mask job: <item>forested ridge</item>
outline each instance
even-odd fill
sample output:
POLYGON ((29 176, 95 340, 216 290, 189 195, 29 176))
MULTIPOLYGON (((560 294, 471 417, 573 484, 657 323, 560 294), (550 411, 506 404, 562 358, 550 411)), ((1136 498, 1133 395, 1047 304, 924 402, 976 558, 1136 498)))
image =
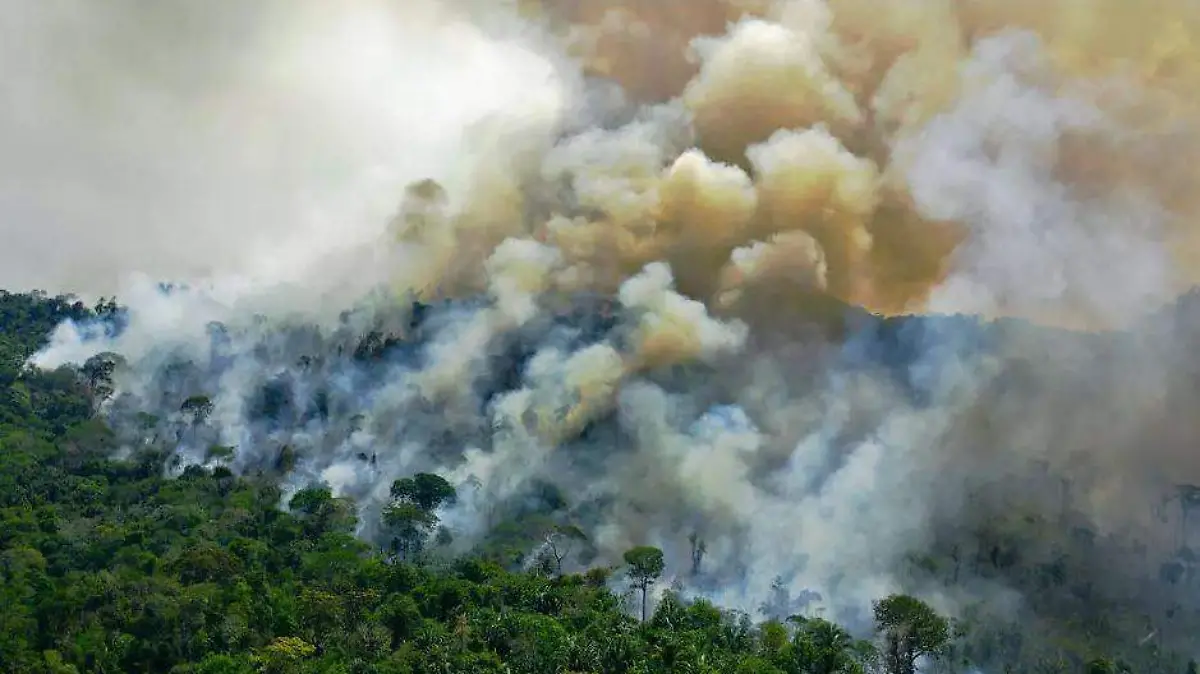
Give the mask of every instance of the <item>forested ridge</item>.
MULTIPOLYGON (((395 481, 383 519, 395 536, 382 550, 356 537, 355 505, 318 483, 295 494, 284 507, 277 472, 236 475, 225 467, 186 466, 178 477, 166 477, 173 454, 166 442, 121 452, 113 432, 92 413, 103 377, 80 369, 37 370, 24 365, 59 321, 119 313, 113 302, 89 308, 71 298, 5 293, 0 297, 0 671, 20 674, 151 672, 222 674, 249 672, 444 673, 448 672, 579 673, 735 672, 749 674, 911 673, 919 662, 939 671, 969 671, 994 648, 965 621, 950 621, 913 596, 893 595, 874 604, 875 632, 855 634, 816 615, 774 617, 726 611, 704 600, 687 600, 670 589, 655 603, 646 599, 662 582, 663 552, 649 546, 633 547, 621 567, 562 573, 562 558, 582 534, 568 523, 533 527, 551 514, 531 512, 497 527, 497 534, 473 554, 455 558, 439 553, 439 505, 455 498, 454 488, 437 475, 419 474, 395 481), (522 548, 542 550, 532 559, 512 552, 522 548)), ((1010 671, 1195 671, 1194 666, 1164 653, 1154 669, 1135 669, 1089 647, 1062 646, 1050 656, 1011 665, 1010 671)))

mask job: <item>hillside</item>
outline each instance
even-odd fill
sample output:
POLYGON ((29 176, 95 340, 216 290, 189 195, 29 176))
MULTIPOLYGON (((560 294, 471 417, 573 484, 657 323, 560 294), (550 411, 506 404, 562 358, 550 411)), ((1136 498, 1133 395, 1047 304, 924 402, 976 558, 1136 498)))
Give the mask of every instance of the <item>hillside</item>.
MULTIPOLYGON (((654 602, 649 622, 639 627, 626 563, 587 566, 592 541, 573 522, 588 527, 588 505, 550 480, 538 482, 494 513, 491 528, 466 548, 454 544, 454 509, 416 518, 394 487, 383 525, 349 498, 338 498, 318 483, 289 489, 302 455, 268 466, 238 463, 211 449, 205 467, 190 465, 187 435, 203 434, 203 423, 169 436, 143 413, 143 442, 133 445, 90 413, 95 402, 111 393, 94 369, 42 371, 20 367, 60 320, 98 320, 90 310, 69 300, 5 293, 3 299, 6 403, 0 442, 5 611, 0 656, 12 672, 487 672, 831 672, 869 666, 874 648, 816 617, 781 584, 750 613, 722 611, 699 595, 722 596, 721 574, 706 575, 702 549, 690 580, 677 575, 672 590, 654 602)), ((1136 672, 1184 671, 1183 662, 1155 645, 1177 643, 1196 622, 1195 605, 1159 584, 1189 582, 1181 577, 1146 578, 1113 562, 1128 540, 1089 535, 1051 511, 1022 511, 1009 502, 1005 512, 979 511, 973 528, 943 533, 898 571, 912 589, 977 585, 978 602, 959 611, 961 637, 939 662, 954 671, 967 663, 1026 671, 1080 671, 1084 664, 1110 653, 1126 659, 1136 672), (1013 612, 988 603, 1010 601, 982 586, 999 581, 1028 599, 1013 612), (1176 606, 1156 614, 1173 593, 1176 606)), ((987 336, 1005 328, 960 318, 912 318, 856 322, 857 335, 871 334, 876 350, 855 360, 855 367, 885 367, 918 399, 936 392, 911 377, 921 335, 957 332, 977 355, 997 347, 987 336)), ((404 350, 403 339, 368 335, 350 355, 377 369, 404 350)), ((269 427, 303 423, 283 412, 258 410, 269 427)), ((1062 333, 1075 350, 1096 339, 1062 333)), ((604 418, 580 433, 604 436, 604 418)), ((108 306, 100 320, 121 319, 120 311, 108 306)), ((852 631, 874 641, 870 626, 852 631)))
POLYGON ((644 625, 630 615, 625 598, 607 588, 627 586, 616 569, 598 568, 567 575, 548 568, 514 572, 483 556, 408 555, 407 560, 380 553, 352 535, 357 520, 355 504, 317 485, 293 494, 285 511, 275 476, 236 476, 227 469, 189 466, 174 478, 163 476, 172 455, 171 444, 149 444, 118 460, 118 438, 90 412, 97 388, 86 372, 64 369, 46 373, 20 367, 59 320, 94 318, 90 311, 72 300, 3 293, 5 416, 0 428, 0 598, 5 608, 0 623, 0 659, 6 672, 162 672, 208 674, 247 672, 749 672, 852 671, 874 652, 835 625, 819 619, 754 624, 747 616, 724 612, 706 601, 684 602, 668 593, 644 625))

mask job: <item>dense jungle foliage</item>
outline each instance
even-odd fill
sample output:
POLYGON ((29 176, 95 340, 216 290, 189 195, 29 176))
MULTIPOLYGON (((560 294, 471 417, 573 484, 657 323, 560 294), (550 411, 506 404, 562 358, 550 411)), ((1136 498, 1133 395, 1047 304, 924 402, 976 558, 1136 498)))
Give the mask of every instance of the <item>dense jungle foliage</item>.
MULTIPOLYGON (((0 672, 15 674, 119 673, 232 674, 251 673, 602 673, 825 674, 876 671, 909 674, 926 665, 941 671, 968 671, 974 647, 963 625, 945 619, 919 600, 899 594, 874 605, 876 633, 856 638, 838 625, 813 616, 763 621, 669 592, 647 609, 646 596, 661 584, 662 552, 648 546, 630 549, 621 568, 594 568, 583 574, 560 574, 558 553, 524 571, 493 551, 451 560, 430 551, 424 542, 436 536, 436 508, 455 494, 438 476, 418 475, 396 481, 385 519, 396 535, 390 550, 378 550, 355 536, 356 508, 319 484, 301 491, 285 505, 272 475, 237 476, 224 468, 189 467, 177 478, 165 477, 170 447, 149 445, 119 458, 113 433, 93 415, 96 377, 75 368, 43 373, 23 365, 59 321, 118 311, 112 301, 90 308, 69 298, 0 293, 0 672)), ((1128 668, 1092 655, 1043 663, 1043 671, 1129 672, 1128 668)))

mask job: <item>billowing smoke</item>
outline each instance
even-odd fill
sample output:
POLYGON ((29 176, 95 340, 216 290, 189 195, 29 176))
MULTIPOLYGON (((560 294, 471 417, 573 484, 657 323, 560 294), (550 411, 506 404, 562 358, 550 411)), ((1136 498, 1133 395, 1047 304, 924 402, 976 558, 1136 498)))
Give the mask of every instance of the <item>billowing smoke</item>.
POLYGON ((1172 483, 1200 480, 1188 410, 1195 399, 1189 323, 1159 310, 1196 283, 1200 9, 1183 0, 1036 3, 887 0, 613 0, 475 5, 377 1, 131 6, 46 1, 5 12, 4 93, 21 104, 4 110, 5 226, 0 281, 101 293, 119 287, 129 322, 116 338, 92 326, 64 325, 36 363, 49 366, 112 350, 125 360, 106 410, 132 447, 152 434, 175 441, 183 463, 213 461, 212 445, 233 447, 236 470, 280 470, 294 488, 320 479, 362 504, 366 537, 394 478, 434 470, 460 485, 461 499, 445 516, 463 546, 482 540, 499 518, 553 485, 603 563, 642 542, 663 546, 681 583, 746 609, 783 593, 852 618, 882 593, 915 585, 953 611, 982 596, 1005 607, 1017 582, 980 571, 974 559, 1005 567, 1002 544, 966 551, 959 544, 1000 521, 1086 533, 1104 556, 1047 536, 1021 548, 1026 562, 1048 568, 1073 554, 1109 596, 1159 602, 1141 583, 1178 544, 1151 511, 1172 483), (956 560, 951 584, 908 573, 912 556, 932 550, 956 560), (212 410, 199 420, 180 404, 203 394, 212 410), (693 565, 694 533, 707 552, 693 565), (187 281, 168 290, 143 279, 187 281))
POLYGON ((327 290, 344 287, 351 298, 382 278, 372 253, 395 206, 399 186, 424 177, 451 181, 487 149, 465 141, 472 125, 487 117, 516 130, 528 123, 541 128, 565 108, 571 75, 539 52, 538 45, 497 23, 482 28, 467 21, 466 8, 435 1, 360 0, 332 5, 312 0, 244 3, 228 0, 200 5, 172 0, 151 5, 128 0, 100 5, 82 0, 56 0, 34 4, 4 0, 0 22, 2 186, 0 284, 104 295, 117 292, 134 272, 174 281, 240 277, 254 287, 295 281, 327 290))

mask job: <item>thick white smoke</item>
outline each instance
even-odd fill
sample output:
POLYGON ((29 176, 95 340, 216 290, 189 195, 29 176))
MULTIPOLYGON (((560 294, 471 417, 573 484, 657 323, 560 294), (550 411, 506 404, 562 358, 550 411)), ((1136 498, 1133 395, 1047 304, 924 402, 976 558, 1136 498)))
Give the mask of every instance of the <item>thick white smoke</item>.
POLYGON ((5 0, 0 11, 0 180, 0 285, 94 294, 126 293, 130 276, 140 273, 157 280, 231 283, 238 277, 256 289, 293 281, 312 293, 341 289, 352 297, 384 279, 396 261, 372 259, 402 188, 415 179, 460 180, 487 150, 467 140, 473 126, 484 122, 552 129, 571 103, 571 85, 560 68, 536 51, 537 44, 489 35, 461 8, 435 0, 323 2, 158 2, 61 0, 33 3, 5 0))
POLYGON ((1169 243, 1164 235, 1169 214, 1149 195, 1132 184, 1093 194, 1063 171, 1060 139, 1076 134, 1101 147, 1139 142, 1114 119, 1107 117, 1080 94, 1076 96, 1049 71, 1044 51, 1035 33, 1008 33, 982 43, 973 58, 964 65, 963 78, 970 84, 952 110, 932 120, 919 137, 906 141, 913 154, 908 178, 918 210, 931 219, 964 222, 972 231, 957 255, 955 270, 935 292, 930 304, 933 310, 991 315, 1022 315, 1069 321, 1071 316, 1054 316, 1073 306, 1108 323, 1123 325, 1142 315, 1173 286, 1169 243))

